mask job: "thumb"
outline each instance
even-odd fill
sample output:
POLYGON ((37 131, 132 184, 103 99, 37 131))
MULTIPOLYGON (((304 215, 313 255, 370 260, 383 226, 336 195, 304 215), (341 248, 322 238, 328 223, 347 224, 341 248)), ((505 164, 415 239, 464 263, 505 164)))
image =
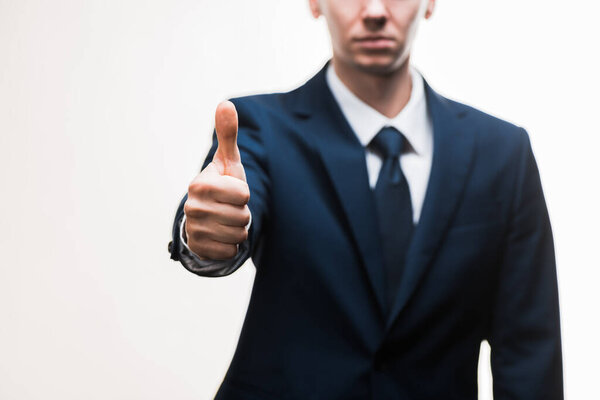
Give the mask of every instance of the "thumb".
POLYGON ((229 101, 223 101, 217 107, 215 114, 215 127, 217 136, 218 146, 212 161, 213 161, 222 175, 230 175, 245 180, 245 176, 241 162, 240 153, 237 144, 238 118, 237 112, 233 103, 229 101))

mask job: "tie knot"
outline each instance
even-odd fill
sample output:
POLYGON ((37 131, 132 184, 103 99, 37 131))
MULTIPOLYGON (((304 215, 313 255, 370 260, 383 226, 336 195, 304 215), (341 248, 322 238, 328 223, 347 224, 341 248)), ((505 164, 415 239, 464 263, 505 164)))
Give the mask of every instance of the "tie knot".
POLYGON ((396 129, 392 127, 384 127, 376 135, 369 144, 369 147, 373 149, 373 151, 382 155, 384 159, 398 157, 402 153, 404 142, 404 136, 396 129))

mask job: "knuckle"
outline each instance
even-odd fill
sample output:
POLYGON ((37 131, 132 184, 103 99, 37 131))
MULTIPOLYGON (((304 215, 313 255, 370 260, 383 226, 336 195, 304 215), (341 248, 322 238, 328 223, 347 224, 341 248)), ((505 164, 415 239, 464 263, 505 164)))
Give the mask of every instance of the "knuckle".
POLYGON ((209 241, 204 241, 201 246, 199 246, 201 250, 201 253, 195 253, 197 254, 204 257, 211 259, 220 259, 222 256, 222 252, 215 242, 209 241))
POLYGON ((209 247, 207 247, 203 252, 202 256, 206 258, 214 260, 214 259, 218 259, 219 256, 218 252, 213 249, 209 247))
POLYGON ((236 256, 238 251, 236 245, 227 245, 223 250, 223 257, 228 259, 236 256))
POLYGON ((189 185, 188 192, 190 197, 196 196, 203 197, 213 197, 218 188, 217 184, 214 180, 210 179, 196 179, 189 185))
POLYGON ((200 177, 201 176, 198 176, 189 184, 188 189, 188 194, 191 195, 195 194, 200 192, 205 183, 204 182, 200 177))
POLYGON ((245 229, 241 229, 241 230, 238 235, 238 243, 244 242, 248 237, 248 231, 245 229))
POLYGON ((238 251, 236 245, 230 245, 219 243, 212 241, 200 241, 188 247, 197 255, 201 257, 205 257, 209 259, 217 260, 228 259, 232 258, 236 256, 238 251))
POLYGON ((200 219, 205 218, 212 215, 212 211, 210 207, 201 201, 188 201, 184 205, 184 212, 189 219, 194 218, 200 219))
POLYGON ((208 198, 214 198, 217 188, 214 182, 203 182, 198 192, 199 194, 208 198))
POLYGON ((199 218, 205 218, 211 215, 211 209, 204 204, 205 203, 200 203, 196 208, 196 213, 199 218))
POLYGON ((193 221, 194 222, 188 230, 191 238, 195 241, 202 244, 206 245, 210 244, 213 240, 218 241, 219 239, 218 229, 214 222, 205 220, 201 222, 193 221))
POLYGON ((200 244, 202 243, 204 238, 206 237, 205 233, 200 227, 196 226, 193 226, 195 227, 189 229, 188 232, 188 238, 194 242, 200 244))
POLYGON ((245 227, 248 223, 250 223, 251 218, 251 214, 248 207, 246 206, 243 211, 242 214, 242 221, 245 227))
POLYGON ((191 211, 192 206, 191 206, 189 198, 188 199, 184 204, 183 210, 185 215, 188 216, 189 216, 191 211))
POLYGON ((241 191, 240 196, 241 200, 246 204, 249 202, 250 198, 250 192, 249 188, 247 184, 245 184, 245 186, 243 190, 241 191))
POLYGON ((192 252, 201 257, 207 257, 207 252, 205 248, 201 242, 191 241, 188 244, 188 246, 192 252))
POLYGON ((250 222, 251 219, 249 214, 245 215, 243 215, 241 221, 242 226, 246 227, 250 222))
POLYGON ((230 181, 230 189, 229 191, 232 203, 240 206, 247 204, 250 198, 250 194, 248 184, 238 179, 235 178, 230 181))

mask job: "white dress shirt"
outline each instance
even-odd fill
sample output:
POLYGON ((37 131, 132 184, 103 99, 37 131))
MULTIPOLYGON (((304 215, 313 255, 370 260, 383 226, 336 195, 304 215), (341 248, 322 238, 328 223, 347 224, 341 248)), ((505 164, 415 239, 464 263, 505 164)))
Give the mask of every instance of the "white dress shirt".
MULTIPOLYGON (((382 128, 390 126, 395 128, 404 135, 409 144, 408 149, 399 156, 399 161, 409 187, 413 211, 413 223, 418 224, 429 178, 433 153, 433 126, 427 107, 423 78, 417 70, 411 67, 410 72, 412 84, 411 94, 408 102, 402 110, 393 118, 388 118, 361 100, 348 89, 339 78, 330 63, 326 72, 326 81, 336 101, 339 105, 350 126, 365 149, 366 165, 371 189, 375 187, 383 159, 366 147, 382 128)), ((180 236, 181 242, 200 266, 212 266, 221 265, 225 268, 233 265, 244 252, 239 250, 237 256, 228 260, 201 260, 189 248, 183 237, 185 214, 181 222, 180 236)), ((247 240, 239 245, 248 247, 247 240)))
POLYGON ((382 128, 389 126, 394 127, 404 135, 409 143, 410 150, 399 157, 402 170, 407 180, 411 196, 413 212, 413 223, 418 223, 430 173, 433 151, 433 125, 428 113, 423 78, 413 67, 409 68, 412 82, 411 94, 407 105, 394 117, 390 119, 365 103, 352 93, 341 81, 330 64, 326 72, 327 83, 349 124, 366 151, 366 162, 371 188, 374 188, 382 165, 382 159, 366 147, 382 128))

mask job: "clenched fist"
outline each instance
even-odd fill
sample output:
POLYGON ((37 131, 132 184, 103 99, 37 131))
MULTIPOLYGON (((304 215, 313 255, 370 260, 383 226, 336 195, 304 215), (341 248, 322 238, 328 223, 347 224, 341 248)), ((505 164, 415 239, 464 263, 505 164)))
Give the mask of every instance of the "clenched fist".
POLYGON ((237 255, 238 245, 248 238, 246 227, 250 220, 250 212, 247 204, 250 197, 250 193, 237 144, 238 117, 235 107, 232 102, 226 101, 218 105, 215 115, 215 126, 218 142, 218 146, 211 162, 194 179, 189 186, 187 200, 184 206, 184 212, 186 216, 185 231, 189 248, 202 259, 222 260, 231 258, 237 255))

